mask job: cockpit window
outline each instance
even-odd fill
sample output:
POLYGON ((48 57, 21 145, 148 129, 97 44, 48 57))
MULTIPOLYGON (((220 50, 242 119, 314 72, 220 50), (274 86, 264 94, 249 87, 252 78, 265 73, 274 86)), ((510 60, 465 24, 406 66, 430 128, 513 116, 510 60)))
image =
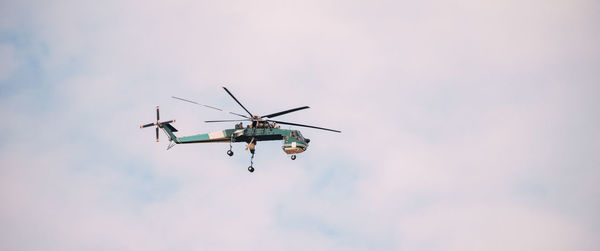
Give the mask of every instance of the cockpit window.
POLYGON ((305 139, 300 132, 301 131, 296 131, 298 137, 301 141, 305 141, 305 139))

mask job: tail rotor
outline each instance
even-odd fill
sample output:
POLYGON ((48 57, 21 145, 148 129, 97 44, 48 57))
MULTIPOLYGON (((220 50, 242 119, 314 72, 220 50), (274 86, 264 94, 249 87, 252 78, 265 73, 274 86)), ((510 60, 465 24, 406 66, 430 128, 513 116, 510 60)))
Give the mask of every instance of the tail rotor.
POLYGON ((175 122, 175 120, 165 121, 161 122, 159 121, 160 119, 159 106, 156 106, 156 122, 154 123, 150 123, 143 125, 140 126, 140 128, 144 128, 154 126, 156 126, 155 130, 156 134, 156 141, 159 142, 159 128, 162 128, 164 124, 167 124, 175 122))

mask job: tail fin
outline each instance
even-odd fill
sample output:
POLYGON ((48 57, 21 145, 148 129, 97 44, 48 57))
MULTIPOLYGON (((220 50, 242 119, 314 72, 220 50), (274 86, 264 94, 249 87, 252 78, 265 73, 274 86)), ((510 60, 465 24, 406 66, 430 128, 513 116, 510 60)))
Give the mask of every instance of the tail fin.
POLYGON ((174 132, 178 132, 179 131, 170 124, 172 122, 168 121, 170 122, 165 122, 160 124, 159 127, 161 127, 166 133, 169 138, 170 141, 174 141, 175 143, 179 143, 178 140, 177 136, 174 135, 174 132))

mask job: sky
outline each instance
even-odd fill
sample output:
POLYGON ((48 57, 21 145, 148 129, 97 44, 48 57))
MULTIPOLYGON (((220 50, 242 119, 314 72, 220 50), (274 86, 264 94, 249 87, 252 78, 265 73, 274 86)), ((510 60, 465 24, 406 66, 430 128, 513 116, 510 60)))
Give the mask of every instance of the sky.
POLYGON ((0 1, 0 114, 5 121, 0 140, 0 250, 468 250, 600 250, 600 72, 600 2, 593 0, 457 1, 127 1, 4 1, 0 1), (178 137, 221 130, 234 124, 206 124, 205 120, 236 119, 232 116, 172 99, 175 95, 240 113, 242 109, 220 88, 225 84, 252 113, 265 114, 306 105, 312 108, 281 116, 281 120, 342 130, 341 134, 298 127, 311 142, 308 150, 293 161, 280 149, 281 142, 259 142, 254 160, 255 173, 247 172, 250 156, 243 143, 233 145, 234 157, 227 156, 228 144, 178 145, 167 151, 166 134, 156 144, 153 129, 139 129, 139 125, 154 121, 155 106, 161 105, 161 119, 174 119, 178 137))

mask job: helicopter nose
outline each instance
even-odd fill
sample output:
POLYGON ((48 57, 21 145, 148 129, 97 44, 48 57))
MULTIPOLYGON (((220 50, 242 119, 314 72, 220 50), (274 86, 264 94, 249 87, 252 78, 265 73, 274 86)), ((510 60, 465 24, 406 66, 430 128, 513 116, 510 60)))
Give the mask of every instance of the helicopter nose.
POLYGON ((310 143, 310 139, 307 138, 305 139, 306 143, 310 143))

